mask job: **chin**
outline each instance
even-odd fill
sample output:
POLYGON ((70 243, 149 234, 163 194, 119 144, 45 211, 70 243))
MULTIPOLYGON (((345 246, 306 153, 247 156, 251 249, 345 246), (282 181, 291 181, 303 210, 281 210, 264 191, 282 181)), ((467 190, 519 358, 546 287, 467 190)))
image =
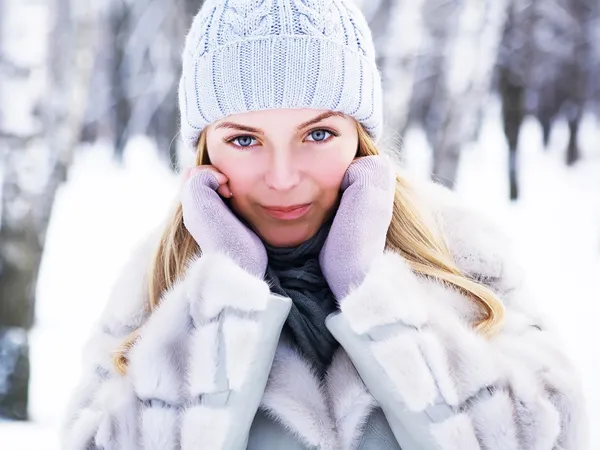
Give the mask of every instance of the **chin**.
POLYGON ((309 223, 299 223, 297 224, 290 224, 278 226, 272 224, 262 229, 257 230, 262 240, 274 247, 294 247, 299 245, 308 240, 315 235, 319 228, 317 225, 309 223))

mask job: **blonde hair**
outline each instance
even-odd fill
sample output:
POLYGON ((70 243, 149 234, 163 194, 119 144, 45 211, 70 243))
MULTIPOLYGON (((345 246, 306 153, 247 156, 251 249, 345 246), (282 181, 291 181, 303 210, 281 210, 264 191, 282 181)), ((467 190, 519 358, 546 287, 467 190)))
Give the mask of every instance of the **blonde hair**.
MULTIPOLYGON (((415 273, 441 282, 445 285, 458 290, 474 302, 480 309, 482 319, 472 325, 477 331, 488 338, 494 336, 502 325, 504 310, 502 303, 489 288, 465 276, 456 265, 446 243, 444 235, 435 227, 428 224, 417 206, 416 194, 410 182, 403 176, 397 174, 397 180, 392 219, 387 235, 386 247, 401 254, 415 273)), ((172 287, 175 282, 183 277, 189 260, 200 252, 200 248, 184 226, 181 204, 177 204, 174 213, 161 238, 150 266, 148 309, 151 313, 158 305, 163 293, 172 287)), ((126 374, 128 361, 126 356, 138 337, 138 331, 134 331, 115 352, 113 361, 118 373, 126 374)), ((375 143, 359 123, 358 128, 359 143, 357 156, 379 155, 379 151, 375 143)), ((206 147, 206 137, 204 131, 200 136, 196 161, 196 165, 210 164, 206 147)))

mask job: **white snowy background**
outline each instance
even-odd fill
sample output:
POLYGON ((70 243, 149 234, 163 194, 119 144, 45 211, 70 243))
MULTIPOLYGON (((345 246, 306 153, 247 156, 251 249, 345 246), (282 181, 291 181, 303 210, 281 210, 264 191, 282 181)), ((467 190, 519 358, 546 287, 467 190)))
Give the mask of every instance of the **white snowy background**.
MULTIPOLYGON (((114 145, 99 143, 77 149, 65 184, 59 188, 50 220, 36 292, 35 324, 30 333, 31 369, 29 422, 0 422, 0 450, 58 450, 60 427, 67 401, 80 376, 81 351, 93 324, 105 304, 112 284, 133 247, 171 211, 181 181, 169 168, 151 140, 143 136, 134 136, 125 147, 122 165, 114 161, 114 145)), ((494 99, 485 104, 485 116, 480 137, 462 150, 456 189, 466 202, 489 215, 510 234, 532 285, 536 286, 537 302, 553 323, 571 357, 579 368, 591 415, 591 450, 600 449, 600 287, 600 124, 593 114, 586 115, 580 132, 581 158, 573 167, 566 167, 564 154, 568 138, 567 124, 559 121, 553 128, 549 150, 543 150, 541 125, 533 118, 526 119, 519 142, 520 166, 520 199, 516 202, 508 201, 508 151, 501 123, 499 102, 494 99)), ((13 35, 13 43, 4 43, 5 55, 41 67, 48 30, 43 2, 36 0, 1 0, 15 15, 5 22, 4 36, 13 35), (5 51, 12 45, 14 56, 5 51)), ((27 80, 2 85, 0 101, 11 109, 0 124, 18 134, 34 127, 30 104, 40 91, 49 91, 35 71, 27 80)), ((432 154, 423 130, 412 127, 403 136, 405 164, 409 170, 421 176, 429 176, 432 154)), ((477 38, 463 31, 463 39, 456 41, 454 64, 448 69, 452 79, 466 80, 467 60, 477 70, 477 64, 493 56, 477 38)), ((399 36, 410 35, 412 40, 399 40, 394 50, 401 56, 410 53, 424 27, 415 17, 415 12, 426 0, 402 1, 395 29, 399 36)), ((29 149, 29 177, 42 154, 43 147, 29 149)), ((396 114, 406 114, 407 98, 394 95, 396 114)), ((411 84, 411 78, 399 69, 391 73, 401 84, 411 84)), ((455 98, 473 103, 488 96, 464 97, 462 92, 453 92, 455 98)), ((146 103, 138 102, 138 122, 145 122, 146 103)), ((489 33, 488 40, 498 39, 492 26, 483 26, 489 33)), ((172 79, 157 76, 155 81, 168 86, 172 79)), ((481 91, 488 89, 485 76, 480 76, 481 91)), ((500 9, 504 0, 491 2, 500 9)), ((365 7, 377 3, 363 0, 365 7)), ((489 16, 494 20, 499 16, 493 11, 489 16)), ((450 87, 460 87, 460 83, 450 83, 450 87)))
MULTIPOLYGON (((133 245, 162 220, 171 208, 180 180, 158 159, 151 143, 141 136, 131 141, 127 148, 123 167, 111 160, 110 149, 97 146, 79 151, 69 174, 69 181, 60 190, 51 220, 38 288, 36 324, 31 334, 32 370, 30 411, 33 423, 0 423, 0 450, 55 450, 59 448, 58 432, 66 400, 79 377, 81 348, 93 322, 100 313, 112 283, 133 245)), ((580 370, 594 424, 600 424, 600 329, 598 322, 600 305, 600 128, 592 117, 586 118, 581 139, 584 155, 582 162, 571 169, 564 166, 562 153, 567 138, 565 123, 554 128, 549 152, 542 149, 540 127, 534 120, 527 121, 520 142, 522 154, 522 199, 512 204, 506 200, 506 146, 500 126, 498 106, 492 103, 479 141, 464 152, 457 189, 467 202, 487 213, 512 235, 529 277, 537 287, 537 300, 562 336, 566 348, 580 370)), ((414 173, 424 174, 430 152, 420 131, 412 128, 405 138, 406 164, 414 173)), ((592 426, 592 449, 600 449, 600 431, 592 426)))

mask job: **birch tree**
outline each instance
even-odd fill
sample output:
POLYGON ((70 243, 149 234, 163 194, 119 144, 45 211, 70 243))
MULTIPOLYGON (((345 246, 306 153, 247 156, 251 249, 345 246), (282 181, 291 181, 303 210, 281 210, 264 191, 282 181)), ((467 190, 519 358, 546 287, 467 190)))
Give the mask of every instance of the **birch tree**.
POLYGON ((80 22, 73 26, 73 13, 69 0, 2 0, 0 19, 2 32, 0 42, 3 69, 0 73, 0 146, 2 177, 0 233, 0 397, 0 416, 12 419, 26 419, 29 372, 28 331, 34 320, 36 282, 48 224, 57 189, 64 180, 79 133, 85 86, 90 70, 86 69, 85 50, 90 48, 92 21, 87 20, 86 7, 79 11, 80 22))

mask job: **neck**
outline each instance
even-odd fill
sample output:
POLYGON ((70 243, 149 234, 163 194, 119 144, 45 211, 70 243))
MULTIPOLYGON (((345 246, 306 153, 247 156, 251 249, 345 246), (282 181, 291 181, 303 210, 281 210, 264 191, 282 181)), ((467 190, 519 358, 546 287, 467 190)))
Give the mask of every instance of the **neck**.
POLYGON ((276 247, 264 242, 269 261, 276 264, 281 263, 301 265, 308 260, 317 258, 328 234, 332 222, 329 220, 324 223, 310 239, 296 246, 290 247, 276 247))

